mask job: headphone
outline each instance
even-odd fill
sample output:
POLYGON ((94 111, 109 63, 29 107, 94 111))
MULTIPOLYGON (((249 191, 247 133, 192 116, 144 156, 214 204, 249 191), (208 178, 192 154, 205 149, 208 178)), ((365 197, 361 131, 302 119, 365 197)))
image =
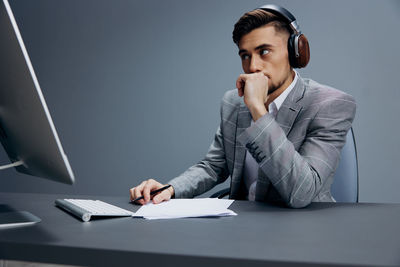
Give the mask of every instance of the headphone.
POLYGON ((270 12, 285 20, 290 26, 293 32, 290 37, 288 41, 288 49, 289 59, 290 65, 294 68, 304 68, 308 63, 310 59, 310 53, 309 44, 307 38, 302 34, 299 26, 297 22, 295 17, 286 9, 278 5, 268 4, 256 9, 258 9, 270 12))

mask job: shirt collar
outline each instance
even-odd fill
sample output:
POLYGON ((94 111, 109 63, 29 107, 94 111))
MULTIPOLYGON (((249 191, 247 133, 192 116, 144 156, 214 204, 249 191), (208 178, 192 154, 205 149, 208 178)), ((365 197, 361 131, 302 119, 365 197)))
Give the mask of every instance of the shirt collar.
POLYGON ((296 70, 292 70, 295 72, 295 76, 291 84, 277 97, 274 101, 269 104, 269 110, 274 109, 273 106, 271 109, 271 105, 275 105, 276 107, 276 111, 278 111, 286 98, 292 90, 297 82, 298 78, 298 74, 296 70))

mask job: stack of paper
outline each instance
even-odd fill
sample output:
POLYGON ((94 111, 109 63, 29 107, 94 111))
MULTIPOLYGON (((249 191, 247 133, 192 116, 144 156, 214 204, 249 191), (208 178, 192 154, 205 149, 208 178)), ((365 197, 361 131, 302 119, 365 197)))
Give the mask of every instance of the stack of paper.
POLYGON ((234 200, 221 199, 213 198, 201 198, 197 199, 172 199, 168 201, 158 204, 154 204, 151 202, 141 207, 132 217, 142 217, 146 219, 169 219, 176 218, 199 217, 233 216, 238 214, 227 208, 233 203, 234 200))

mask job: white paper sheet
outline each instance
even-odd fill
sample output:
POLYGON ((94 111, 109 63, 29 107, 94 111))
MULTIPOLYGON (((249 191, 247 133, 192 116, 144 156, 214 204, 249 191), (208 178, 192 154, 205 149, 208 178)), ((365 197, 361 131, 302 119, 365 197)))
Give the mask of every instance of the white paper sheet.
POLYGON ((169 219, 176 218, 199 217, 231 216, 238 215, 227 208, 232 204, 234 200, 211 198, 200 198, 196 199, 172 199, 168 201, 158 204, 154 204, 151 202, 141 207, 132 217, 142 217, 146 219, 169 219))

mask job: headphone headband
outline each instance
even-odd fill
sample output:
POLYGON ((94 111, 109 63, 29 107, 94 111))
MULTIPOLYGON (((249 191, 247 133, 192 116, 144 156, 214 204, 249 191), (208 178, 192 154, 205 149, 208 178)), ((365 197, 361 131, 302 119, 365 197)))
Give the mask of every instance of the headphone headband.
POLYGON ((299 34, 301 34, 301 31, 296 19, 293 14, 289 12, 286 8, 277 5, 271 4, 266 4, 268 5, 264 5, 256 9, 259 9, 267 11, 268 11, 284 19, 290 26, 294 32, 294 33, 299 34))

